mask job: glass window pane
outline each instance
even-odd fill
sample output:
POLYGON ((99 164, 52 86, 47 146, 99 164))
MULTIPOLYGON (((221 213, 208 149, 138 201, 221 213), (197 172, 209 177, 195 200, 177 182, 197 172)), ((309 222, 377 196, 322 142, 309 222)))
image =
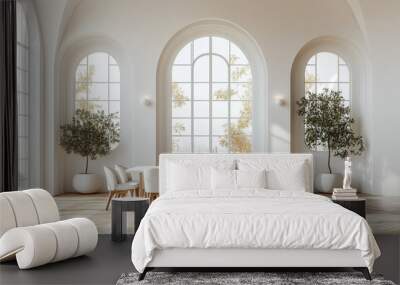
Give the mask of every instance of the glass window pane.
POLYGON ((210 152, 209 147, 209 138, 207 137, 196 137, 195 135, 194 140, 194 152, 197 153, 205 153, 210 152))
POLYGON ((325 90, 324 89, 334 90, 332 91, 337 91, 338 89, 338 83, 318 83, 317 86, 317 93, 321 93, 325 90))
POLYGON ((209 84, 207 83, 195 83, 193 84, 194 92, 194 100, 209 100, 209 84))
POLYGON ((316 91, 316 84, 312 83, 305 83, 305 90, 306 94, 308 92, 315 93, 316 91))
POLYGON ((228 125, 228 119, 213 119, 212 122, 212 135, 222 135, 226 133, 229 126, 228 125))
POLYGON ((209 56, 201 56, 194 64, 194 81, 197 82, 208 82, 209 80, 209 56))
POLYGON ((84 100, 86 101, 79 100, 81 101, 75 101, 75 110, 81 109, 85 109, 85 111, 88 107, 87 102, 89 101, 84 100))
POLYGON ((77 70, 76 68, 75 81, 78 82, 86 82, 88 81, 87 72, 87 66, 85 65, 78 65, 77 70))
POLYGON ((110 66, 109 69, 110 74, 108 75, 110 76, 109 81, 112 82, 120 82, 120 70, 118 66, 110 66))
POLYGON ((209 119, 194 119, 194 135, 209 135, 209 119))
POLYGON ((250 67, 246 65, 244 66, 231 66, 231 81, 234 82, 249 82, 252 80, 250 67))
POLYGON ((342 82, 350 82, 350 74, 349 69, 347 65, 340 65, 339 68, 339 81, 342 82))
POLYGON ((18 136, 28 136, 29 122, 29 117, 21 115, 19 115, 18 118, 18 136))
POLYGON ((120 84, 118 83, 111 83, 113 84, 109 84, 109 99, 112 100, 120 100, 120 84))
POLYGON ((215 82, 228 82, 228 66, 226 62, 221 57, 217 56, 214 55, 212 58, 212 80, 215 82))
POLYGON ((116 113, 116 116, 119 116, 120 112, 120 102, 118 101, 109 101, 109 113, 116 113))
POLYGON ((344 97, 344 100, 350 100, 351 98, 350 87, 351 87, 349 83, 340 83, 339 86, 339 90, 341 91, 341 95, 344 97))
POLYGON ((229 61, 229 41, 223 38, 219 37, 212 37, 212 47, 213 53, 215 53, 220 55, 224 57, 226 61, 229 61))
POLYGON ((88 99, 91 100, 108 100, 108 84, 106 83, 93 83, 89 86, 88 99))
POLYGON ((227 149, 228 144, 227 137, 223 136, 213 136, 212 139, 212 152, 215 153, 228 153, 228 147, 227 149))
POLYGON ((214 101, 212 107, 213 117, 228 117, 228 101, 214 101))
POLYGON ((172 139, 172 151, 178 153, 190 153, 191 151, 191 137, 177 137, 173 136, 172 139))
POLYGON ((205 37, 201 38, 194 40, 194 59, 198 58, 196 57, 203 55, 201 54, 209 53, 209 37, 205 37))
POLYGON ((246 57, 242 51, 238 46, 231 42, 231 50, 230 63, 233 64, 248 64, 248 61, 246 57))
POLYGON ((307 67, 306 65, 305 74, 305 82, 316 82, 315 67, 314 65, 308 65, 307 67))
POLYGON ((330 53, 326 52, 322 52, 317 54, 317 73, 318 81, 321 82, 337 82, 338 80, 338 56, 335 54, 330 53))
POLYGON ((172 101, 172 117, 179 118, 179 117, 183 117, 190 118, 191 116, 191 106, 190 101, 172 101))
POLYGON ((249 101, 233 101, 229 104, 231 104, 231 117, 240 117, 242 116, 247 118, 250 117, 251 119, 251 102, 249 101))
POLYGON ((99 53, 93 53, 88 56, 89 71, 89 79, 92 79, 92 81, 97 82, 108 82, 108 55, 109 54, 97 52, 99 53))
POLYGON ((227 83, 214 83, 212 86, 213 98, 211 99, 216 100, 229 100, 230 96, 227 83))
POLYGON ((181 50, 178 54, 175 59, 174 64, 190 64, 191 62, 191 43, 189 43, 183 48, 181 50))
POLYGON ((88 83, 84 82, 78 82, 77 84, 76 82, 75 93, 75 100, 85 100, 87 99, 88 83))
POLYGON ((196 101, 198 102, 194 102, 194 117, 208 117, 209 115, 209 102, 207 101, 196 101))
POLYGON ((109 54, 109 64, 112 65, 118 65, 118 64, 115 59, 111 56, 109 54))
POLYGON ((246 135, 251 135, 252 133, 252 127, 251 120, 247 121, 238 119, 231 119, 231 126, 237 130, 238 130, 237 133, 242 133, 246 135))
POLYGON ((191 135, 191 120, 189 119, 172 119, 172 135, 178 135, 176 136, 187 135, 191 135))
POLYGON ((251 152, 252 148, 252 144, 251 137, 247 136, 243 134, 239 134, 237 135, 233 135, 231 136, 230 151, 234 153, 244 153, 251 152))
POLYGON ((252 98, 252 84, 250 83, 232 83, 231 86, 231 100, 251 100, 252 98))
POLYGON ((18 153, 19 159, 27 159, 28 157, 28 153, 29 147, 28 138, 24 137, 19 137, 18 140, 18 153))
POLYGON ((174 65, 172 68, 172 81, 175 82, 190 82, 191 80, 191 66, 178 66, 174 65))
POLYGON ((172 85, 172 100, 177 101, 186 101, 191 99, 191 84, 189 83, 179 83, 173 82, 172 85))
POLYGON ((107 114, 108 112, 108 101, 88 101, 88 110, 92 112, 103 111, 107 114))

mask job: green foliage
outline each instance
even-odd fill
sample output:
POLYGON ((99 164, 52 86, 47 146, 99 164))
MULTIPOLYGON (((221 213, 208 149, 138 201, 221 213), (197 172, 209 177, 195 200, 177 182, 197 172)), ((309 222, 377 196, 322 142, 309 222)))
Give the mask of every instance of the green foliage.
POLYGON ((362 136, 357 136, 353 128, 354 120, 351 116, 351 111, 350 107, 344 105, 344 99, 339 92, 325 89, 319 94, 309 92, 297 102, 298 108, 297 114, 303 117, 305 129, 305 145, 310 149, 315 150, 319 147, 327 148, 328 152, 328 167, 332 174, 330 162, 332 152, 334 156, 342 158, 352 155, 360 155, 364 150, 364 145, 362 136))
POLYGON ((103 111, 99 111, 94 113, 87 110, 77 109, 72 119, 72 122, 61 126, 61 134, 60 145, 64 148, 67 153, 76 153, 86 158, 86 164, 85 173, 87 173, 88 163, 88 158, 94 160, 101 156, 107 155, 110 152, 113 145, 119 142, 119 124, 115 122, 116 116, 115 114, 107 114, 103 111))

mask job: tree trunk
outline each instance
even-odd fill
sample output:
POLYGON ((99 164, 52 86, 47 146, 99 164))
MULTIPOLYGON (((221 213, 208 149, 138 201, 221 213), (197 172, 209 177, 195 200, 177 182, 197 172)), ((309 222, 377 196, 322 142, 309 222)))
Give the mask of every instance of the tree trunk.
POLYGON ((90 157, 86 156, 86 161, 85 170, 85 174, 89 173, 88 172, 88 166, 89 158, 90 157))
POLYGON ((331 152, 330 143, 328 139, 328 165, 329 173, 332 174, 331 165, 331 152))

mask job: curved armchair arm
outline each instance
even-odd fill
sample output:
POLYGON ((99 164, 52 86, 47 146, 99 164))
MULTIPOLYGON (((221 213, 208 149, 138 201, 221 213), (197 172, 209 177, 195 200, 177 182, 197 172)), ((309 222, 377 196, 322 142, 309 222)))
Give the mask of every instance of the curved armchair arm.
POLYGON ((11 229, 4 234, 0 239, 0 261, 10 260, 16 257, 18 265, 20 269, 26 269, 42 265, 51 262, 55 262, 69 258, 85 254, 93 250, 97 246, 98 234, 97 229, 93 222, 85 218, 75 218, 63 221, 26 227, 20 227, 11 229))

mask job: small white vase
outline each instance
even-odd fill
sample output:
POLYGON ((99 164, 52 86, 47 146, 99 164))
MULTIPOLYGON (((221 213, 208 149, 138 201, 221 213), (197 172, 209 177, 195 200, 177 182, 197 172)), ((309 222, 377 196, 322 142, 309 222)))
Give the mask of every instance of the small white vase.
POLYGON ((73 178, 73 187, 77 192, 85 194, 100 192, 103 182, 102 184, 102 177, 96 174, 75 174, 73 178))
POLYGON ((334 188, 341 187, 342 179, 342 175, 339 174, 321 173, 316 176, 315 187, 318 192, 327 193, 332 193, 333 189, 334 188))

